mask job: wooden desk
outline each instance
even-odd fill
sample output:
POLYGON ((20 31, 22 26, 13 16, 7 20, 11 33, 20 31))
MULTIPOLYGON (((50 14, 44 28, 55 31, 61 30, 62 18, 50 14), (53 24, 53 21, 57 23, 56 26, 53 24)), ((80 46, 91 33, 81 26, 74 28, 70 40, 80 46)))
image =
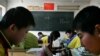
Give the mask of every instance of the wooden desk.
POLYGON ((12 49, 14 50, 9 50, 8 52, 9 56, 36 56, 33 54, 26 53, 26 50, 22 49, 12 49))

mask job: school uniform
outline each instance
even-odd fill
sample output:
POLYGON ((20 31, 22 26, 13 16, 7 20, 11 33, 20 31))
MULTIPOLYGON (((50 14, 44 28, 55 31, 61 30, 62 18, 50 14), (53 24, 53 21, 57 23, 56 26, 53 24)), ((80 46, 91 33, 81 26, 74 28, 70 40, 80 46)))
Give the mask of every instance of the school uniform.
POLYGON ((10 43, 8 43, 8 41, 3 33, 0 31, 0 56, 8 56, 8 48, 11 48, 10 43))

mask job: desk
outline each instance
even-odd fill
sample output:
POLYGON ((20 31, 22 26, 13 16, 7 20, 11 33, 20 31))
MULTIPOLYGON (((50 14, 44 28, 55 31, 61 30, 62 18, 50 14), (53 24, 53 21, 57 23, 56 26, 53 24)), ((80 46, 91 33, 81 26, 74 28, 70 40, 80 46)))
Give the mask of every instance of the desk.
POLYGON ((30 54, 34 54, 36 56, 40 56, 41 54, 41 50, 42 52, 43 48, 32 48, 28 50, 27 53, 30 54))
POLYGON ((9 56, 35 56, 35 55, 30 53, 26 53, 26 50, 18 48, 17 49, 9 50, 8 51, 9 56))

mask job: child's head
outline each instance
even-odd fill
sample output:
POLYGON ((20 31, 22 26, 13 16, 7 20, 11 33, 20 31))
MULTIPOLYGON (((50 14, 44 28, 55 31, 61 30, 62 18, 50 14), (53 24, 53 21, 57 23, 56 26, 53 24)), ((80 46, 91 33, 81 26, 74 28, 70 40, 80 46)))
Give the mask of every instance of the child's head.
POLYGON ((95 6, 89 6, 85 8, 80 11, 76 16, 73 22, 73 29, 77 31, 79 34, 80 32, 82 39, 81 37, 82 43, 86 48, 87 49, 91 52, 95 54, 100 54, 100 8, 99 8, 95 6))
POLYGON ((26 34, 28 31, 30 27, 31 26, 35 26, 35 24, 33 16, 30 11, 29 12, 26 8, 22 7, 15 7, 17 8, 13 8, 9 9, 3 17, 1 21, 0 22, 0 29, 4 34, 9 41, 10 42, 14 44, 15 44, 19 43, 23 38, 25 34, 26 36, 26 34))

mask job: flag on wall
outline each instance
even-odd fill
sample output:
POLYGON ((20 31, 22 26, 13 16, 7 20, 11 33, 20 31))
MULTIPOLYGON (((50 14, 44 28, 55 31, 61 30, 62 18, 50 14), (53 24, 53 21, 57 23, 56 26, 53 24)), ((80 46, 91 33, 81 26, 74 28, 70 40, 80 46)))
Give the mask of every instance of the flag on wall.
POLYGON ((54 10, 54 3, 44 3, 44 10, 54 10))

